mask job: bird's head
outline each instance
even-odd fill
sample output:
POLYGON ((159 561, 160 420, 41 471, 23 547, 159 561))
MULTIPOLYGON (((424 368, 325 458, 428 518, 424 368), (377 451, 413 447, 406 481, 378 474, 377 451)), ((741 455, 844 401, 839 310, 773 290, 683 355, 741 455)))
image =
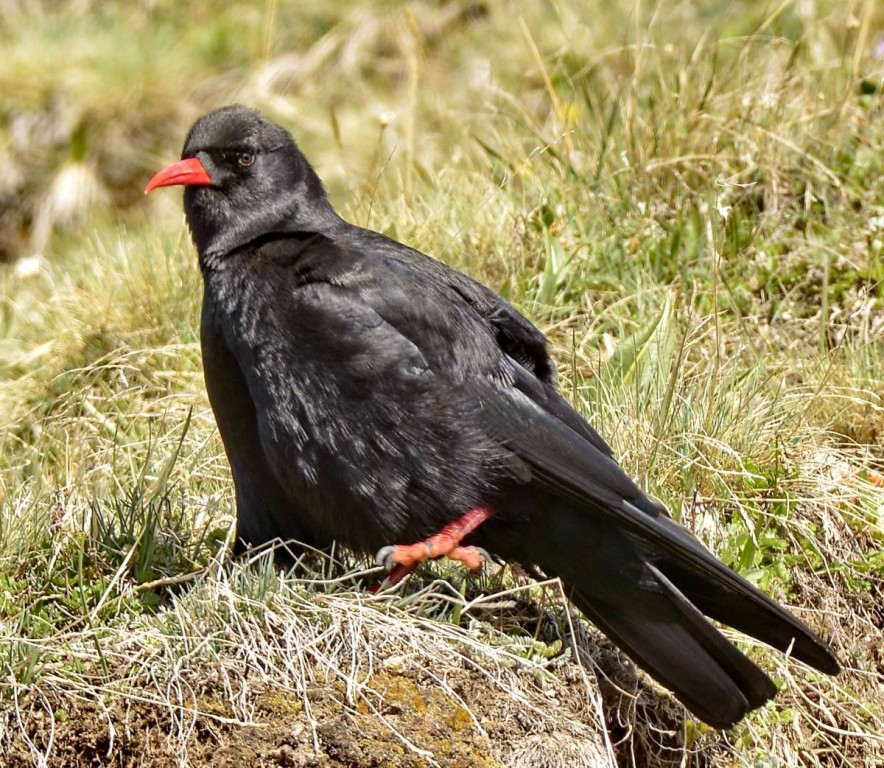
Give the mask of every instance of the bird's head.
POLYGON ((147 185, 145 193, 164 186, 185 185, 184 205, 186 217, 196 246, 204 263, 222 259, 225 254, 263 235, 288 231, 325 231, 339 220, 330 205, 321 182, 289 133, 254 110, 236 105, 221 108, 199 118, 188 133, 180 160, 158 172, 147 185))

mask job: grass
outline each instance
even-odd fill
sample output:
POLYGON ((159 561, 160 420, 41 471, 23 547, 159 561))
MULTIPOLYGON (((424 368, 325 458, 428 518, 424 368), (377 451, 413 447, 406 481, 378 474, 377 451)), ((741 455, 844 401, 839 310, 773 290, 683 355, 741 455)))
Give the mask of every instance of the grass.
POLYGON ((329 763, 453 765, 480 755, 491 765, 593 764, 609 757, 623 765, 874 765, 884 749, 882 614, 884 556, 884 63, 876 52, 884 22, 876 3, 533 4, 340 4, 303 9, 235 2, 192 4, 186 18, 174 4, 107 3, 69 7, 1 2, 0 259, 0 433, 0 743, 15 765, 63 765, 88 756, 126 766, 136 745, 155 750, 158 765, 240 761, 235 750, 284 765, 284 751, 321 749, 329 763), (228 563, 233 488, 202 382, 198 340, 200 278, 175 195, 139 196, 149 174, 176 156, 189 123, 199 112, 232 100, 256 105, 291 128, 347 217, 427 251, 495 287, 544 329, 552 340, 564 392, 611 442, 624 467, 732 567, 788 605, 832 641, 846 672, 831 680, 737 638, 782 685, 778 699, 726 734, 708 731, 616 657, 601 637, 564 613, 555 586, 534 587, 509 568, 473 582, 439 566, 390 595, 372 599, 357 584, 366 565, 341 552, 337 564, 313 558, 281 573, 265 558, 228 563), (374 730, 360 743, 334 747, 341 713, 374 730), (237 740, 295 721, 304 731, 258 745, 237 740), (146 741, 151 717, 167 736, 162 744, 146 741), (530 711, 531 727, 506 713, 506 707, 530 711), (71 725, 89 720, 88 739, 71 725))

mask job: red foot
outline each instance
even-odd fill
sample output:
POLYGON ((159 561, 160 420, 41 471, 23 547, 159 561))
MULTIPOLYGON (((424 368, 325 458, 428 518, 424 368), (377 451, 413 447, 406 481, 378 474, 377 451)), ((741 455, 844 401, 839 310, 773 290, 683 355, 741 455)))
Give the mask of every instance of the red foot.
POLYGON ((414 544, 383 547, 377 554, 377 562, 392 570, 387 579, 392 584, 396 584, 423 562, 430 559, 445 557, 462 562, 472 571, 479 570, 487 555, 481 550, 471 546, 463 547, 459 545, 462 540, 492 516, 493 512, 489 507, 482 506, 471 510, 454 522, 448 525, 437 534, 414 544))

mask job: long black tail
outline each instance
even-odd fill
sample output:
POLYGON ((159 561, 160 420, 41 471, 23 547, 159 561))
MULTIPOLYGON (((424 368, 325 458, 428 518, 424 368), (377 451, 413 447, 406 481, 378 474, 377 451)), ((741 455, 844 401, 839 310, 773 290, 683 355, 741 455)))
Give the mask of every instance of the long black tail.
POLYGON ((570 589, 571 601, 620 648, 653 677, 670 690, 699 718, 716 727, 727 728, 774 696, 777 690, 770 678, 726 638, 704 615, 708 615, 784 651, 829 674, 837 673, 839 664, 829 648, 802 622, 713 557, 697 540, 674 522, 663 519, 665 546, 658 540, 650 542, 596 523, 580 511, 559 509, 551 526, 555 548, 542 546, 541 567, 549 574, 560 575, 570 589))
POLYGON ((659 682, 670 690, 698 717, 714 727, 728 728, 742 718, 749 710, 759 707, 775 695, 776 688, 768 676, 744 655, 709 622, 662 573, 649 565, 648 577, 656 580, 655 596, 649 600, 609 603, 575 589, 570 596, 574 604, 622 650, 659 682))

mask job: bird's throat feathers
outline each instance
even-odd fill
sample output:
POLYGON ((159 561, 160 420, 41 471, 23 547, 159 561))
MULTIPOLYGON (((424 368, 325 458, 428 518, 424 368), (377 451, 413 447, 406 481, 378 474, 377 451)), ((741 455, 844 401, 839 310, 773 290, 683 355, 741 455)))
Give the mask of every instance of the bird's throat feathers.
POLYGON ((236 199, 212 187, 186 187, 184 197, 185 214, 199 257, 201 267, 204 271, 221 267, 227 256, 270 232, 316 231, 320 233, 330 232, 343 222, 329 203, 323 186, 311 167, 305 176, 294 185, 275 189, 271 195, 248 194, 251 190, 240 189, 236 199))

